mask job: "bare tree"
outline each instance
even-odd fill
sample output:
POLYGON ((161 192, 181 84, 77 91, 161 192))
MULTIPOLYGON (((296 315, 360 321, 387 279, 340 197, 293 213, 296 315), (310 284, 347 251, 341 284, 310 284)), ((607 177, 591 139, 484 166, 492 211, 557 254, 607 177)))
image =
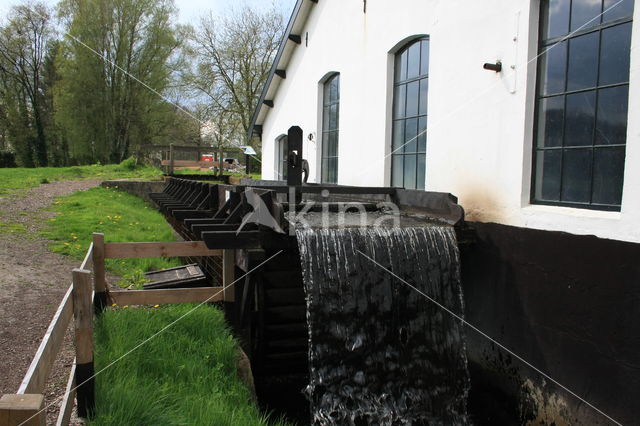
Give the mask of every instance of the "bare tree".
POLYGON ((232 140, 243 141, 245 146, 251 143, 247 136, 252 116, 262 88, 266 80, 273 60, 278 48, 283 29, 282 15, 274 8, 264 12, 252 10, 247 5, 236 11, 232 11, 228 16, 216 17, 210 15, 202 19, 199 26, 191 38, 191 52, 195 60, 195 67, 185 78, 187 84, 201 96, 209 107, 212 121, 223 124, 221 134, 228 133, 229 128, 233 129, 232 140))

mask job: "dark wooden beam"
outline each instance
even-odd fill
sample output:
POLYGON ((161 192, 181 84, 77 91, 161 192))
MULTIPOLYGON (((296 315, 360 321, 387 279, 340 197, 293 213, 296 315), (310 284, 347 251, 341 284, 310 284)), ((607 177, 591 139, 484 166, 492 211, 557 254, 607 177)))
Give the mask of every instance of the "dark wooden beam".
POLYGON ((276 75, 283 79, 286 79, 286 70, 282 69, 276 69, 275 72, 276 75))
POLYGON ((288 39, 292 41, 297 44, 301 44, 301 37, 300 35, 290 34, 288 35, 288 39))

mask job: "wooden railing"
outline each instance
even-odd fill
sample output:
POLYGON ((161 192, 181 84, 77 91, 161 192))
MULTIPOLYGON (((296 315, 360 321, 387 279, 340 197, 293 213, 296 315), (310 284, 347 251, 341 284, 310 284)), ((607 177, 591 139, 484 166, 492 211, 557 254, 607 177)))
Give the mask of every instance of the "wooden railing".
MULTIPOLYGON (((104 243, 104 234, 94 233, 92 242, 80 267, 72 271, 72 282, 56 311, 41 343, 16 394, 4 394, 0 400, 0 426, 33 425, 46 425, 46 410, 44 404, 44 395, 46 384, 72 318, 74 323, 75 360, 70 371, 64 395, 62 399, 56 425, 68 425, 75 399, 77 403, 79 417, 90 417, 95 408, 95 394, 93 352, 93 319, 110 303, 121 305, 145 305, 214 302, 228 299, 232 295, 231 288, 213 287, 178 289, 108 291, 105 272, 105 258, 117 258, 222 256, 224 251, 208 249, 203 242, 154 242, 132 243, 104 243)), ((233 263, 224 267, 230 268, 225 277, 225 286, 231 284, 233 263)), ((224 257, 231 257, 226 252, 224 257)))

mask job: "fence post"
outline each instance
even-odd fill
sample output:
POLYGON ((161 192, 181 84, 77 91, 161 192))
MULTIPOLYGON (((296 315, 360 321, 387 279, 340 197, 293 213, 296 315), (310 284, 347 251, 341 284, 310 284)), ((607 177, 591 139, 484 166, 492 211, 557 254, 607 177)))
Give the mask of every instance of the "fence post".
POLYGON ((96 315, 100 314, 106 306, 107 302, 107 292, 105 270, 105 258, 104 233, 93 233, 93 250, 94 292, 94 307, 96 315))
POLYGON ((76 394, 78 413, 79 417, 88 418, 92 416, 95 408, 93 349, 93 313, 91 275, 89 271, 78 269, 73 269, 73 303, 75 322, 76 373, 76 394))
POLYGON ((33 426, 45 426, 46 422, 46 410, 44 410, 44 395, 38 394, 5 394, 0 399, 0 426, 16 426, 20 425, 33 426))

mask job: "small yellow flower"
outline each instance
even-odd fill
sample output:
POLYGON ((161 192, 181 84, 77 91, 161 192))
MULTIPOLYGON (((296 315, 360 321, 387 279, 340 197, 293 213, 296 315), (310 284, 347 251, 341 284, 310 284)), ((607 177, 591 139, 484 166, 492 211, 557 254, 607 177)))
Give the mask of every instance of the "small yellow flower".
POLYGON ((125 261, 122 261, 119 263, 124 264, 125 264, 125 261))
POLYGON ((154 305, 154 308, 159 308, 159 306, 161 305, 158 304, 154 305))
POLYGON ((105 223, 102 221, 99 222, 100 226, 101 225, 105 223))
POLYGON ((118 305, 115 303, 114 303, 110 306, 115 307, 118 305))
POLYGON ((128 308, 128 305, 124 305, 123 308, 126 308, 124 309, 128 308))

